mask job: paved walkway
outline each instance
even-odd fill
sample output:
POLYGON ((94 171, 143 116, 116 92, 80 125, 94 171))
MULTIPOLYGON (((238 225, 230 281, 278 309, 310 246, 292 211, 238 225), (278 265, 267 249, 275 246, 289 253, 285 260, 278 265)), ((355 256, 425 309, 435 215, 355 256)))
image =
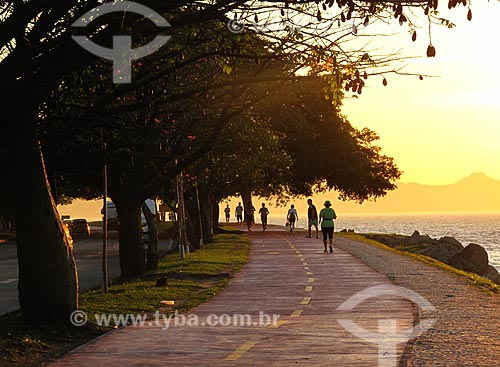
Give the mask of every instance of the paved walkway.
POLYGON ((339 239, 338 245, 376 270, 387 274, 393 283, 416 291, 434 305, 436 309, 432 316, 438 320, 432 328, 409 343, 402 359, 401 366, 414 367, 442 366, 451 367, 500 367, 500 296, 477 287, 464 278, 401 255, 357 241, 339 239))
MULTIPOLYGON (((376 332, 383 326, 394 331, 412 327, 414 320, 412 303, 400 297, 390 296, 370 298, 359 304, 351 311, 336 310, 342 303, 366 288, 377 285, 391 286, 388 277, 374 270, 339 248, 332 254, 323 252, 322 241, 305 238, 303 232, 290 233, 286 232, 250 232, 252 242, 249 262, 241 273, 234 278, 223 292, 207 302, 191 310, 186 316, 194 325, 197 317, 198 326, 172 325, 165 331, 159 326, 128 327, 117 330, 75 351, 52 365, 52 367, 143 366, 288 366, 299 365, 352 367, 397 366, 397 359, 404 353, 405 343, 392 350, 396 342, 389 337, 377 340, 380 345, 364 341, 348 332, 338 323, 337 319, 350 319, 363 328, 376 332), (242 325, 242 319, 231 322, 232 315, 251 315, 251 326, 242 325), (215 314, 219 321, 229 326, 206 326, 215 320, 215 314), (380 324, 381 319, 397 320, 397 324, 380 324), (274 315, 279 315, 278 323, 267 325, 274 315)), ((338 242, 349 242, 339 237, 338 242)), ((178 325, 184 320, 179 317, 178 325)))

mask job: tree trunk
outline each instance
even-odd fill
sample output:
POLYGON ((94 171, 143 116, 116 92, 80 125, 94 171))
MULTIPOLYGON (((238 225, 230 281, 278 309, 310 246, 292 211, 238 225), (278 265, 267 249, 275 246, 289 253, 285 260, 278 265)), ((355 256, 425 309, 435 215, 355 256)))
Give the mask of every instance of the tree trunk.
POLYGON ((200 203, 202 220, 203 230, 203 237, 204 243, 209 243, 213 242, 213 237, 214 231, 212 225, 212 210, 209 195, 200 192, 200 203))
POLYGON ((196 249, 200 249, 200 228, 198 208, 196 201, 191 199, 185 201, 186 213, 189 219, 187 228, 188 232, 188 238, 191 245, 193 247, 196 249))
POLYGON ((241 195, 242 200, 244 209, 244 215, 243 219, 245 224, 247 221, 247 215, 252 215, 254 221, 254 212, 253 208, 254 208, 252 201, 252 196, 251 192, 242 192, 241 195))
POLYGON ((199 236, 196 232, 194 227, 196 222, 192 220, 191 216, 188 210, 186 210, 186 220, 185 222, 186 224, 187 240, 189 244, 190 251, 195 251, 200 248, 199 243, 199 236))
POLYGON ((119 249, 121 276, 124 279, 130 279, 141 275, 145 273, 146 269, 144 249, 142 238, 141 219, 141 209, 143 201, 129 197, 111 196, 118 214, 119 224, 119 249))
POLYGON ((219 222, 219 217, 220 213, 219 204, 218 202, 214 202, 212 205, 212 224, 213 232, 216 233, 220 233, 219 222))
POLYGON ((7 132, 7 141, 9 165, 9 179, 13 186, 13 195, 16 201, 15 210, 15 218, 17 237, 17 249, 19 269, 19 300, 23 318, 32 322, 68 323, 70 314, 78 307, 78 285, 76 265, 73 257, 72 240, 66 233, 52 197, 34 121, 35 109, 24 105, 19 108, 10 107, 10 109, 21 115, 18 121, 10 121, 7 132))
POLYGON ((158 267, 159 254, 158 251, 158 229, 155 216, 150 210, 145 201, 142 205, 142 212, 145 216, 149 231, 148 247, 147 254, 147 269, 157 269, 158 267))

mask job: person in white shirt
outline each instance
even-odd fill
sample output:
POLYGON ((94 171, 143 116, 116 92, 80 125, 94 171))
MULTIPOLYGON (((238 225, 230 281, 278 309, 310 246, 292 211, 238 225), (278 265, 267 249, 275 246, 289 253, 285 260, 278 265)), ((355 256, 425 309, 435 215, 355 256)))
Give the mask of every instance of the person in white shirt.
POLYGON ((289 223, 290 228, 290 232, 294 232, 293 231, 295 227, 295 222, 299 220, 298 218, 298 214, 293 204, 292 204, 290 209, 288 210, 287 219, 289 223))

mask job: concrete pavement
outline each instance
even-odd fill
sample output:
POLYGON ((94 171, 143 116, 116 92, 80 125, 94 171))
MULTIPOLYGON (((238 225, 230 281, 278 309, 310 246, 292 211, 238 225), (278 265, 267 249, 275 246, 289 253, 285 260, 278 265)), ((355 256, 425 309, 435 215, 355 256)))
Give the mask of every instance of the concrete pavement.
POLYGON ((375 271, 354 257, 337 248, 333 254, 324 253, 321 240, 304 238, 305 232, 255 232, 248 233, 252 241, 249 261, 242 272, 233 279, 222 293, 184 315, 172 320, 166 329, 166 324, 155 325, 156 320, 152 316, 141 326, 131 326, 116 330, 80 348, 54 363, 50 367, 143 366, 284 366, 298 365, 357 367, 396 366, 406 343, 397 344, 392 335, 412 327, 414 322, 414 308, 408 300, 391 295, 379 296, 374 290, 367 294, 359 293, 374 286, 393 287, 387 277, 375 271), (342 320, 351 320, 360 327, 375 333, 382 331, 386 334, 377 334, 375 340, 365 341, 345 329, 338 322, 342 320), (350 306, 341 311, 337 308, 350 299, 350 306))

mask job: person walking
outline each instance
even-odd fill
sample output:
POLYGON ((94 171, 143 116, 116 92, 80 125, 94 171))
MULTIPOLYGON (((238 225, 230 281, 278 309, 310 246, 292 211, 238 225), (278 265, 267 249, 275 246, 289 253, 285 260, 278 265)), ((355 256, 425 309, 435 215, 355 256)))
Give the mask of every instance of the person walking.
POLYGON ((254 218, 255 208, 252 204, 248 209, 245 205, 245 219, 247 223, 248 232, 249 231, 251 231, 252 225, 254 222, 254 218))
POLYGON ((317 210, 315 206, 312 202, 312 198, 307 200, 308 206, 308 234, 307 238, 311 238, 311 232, 312 226, 314 226, 316 231, 316 236, 317 240, 319 238, 318 233, 318 215, 317 210))
POLYGON ((231 210, 229 206, 229 204, 226 205, 228 206, 224 209, 226 222, 228 224, 230 220, 230 214, 231 210))
POLYGON ((298 218, 298 214, 293 204, 292 204, 290 209, 288 210, 287 217, 288 223, 289 221, 290 232, 294 232, 293 231, 295 227, 295 222, 299 220, 298 218))
POLYGON ((241 204, 241 202, 239 202, 238 205, 235 210, 235 215, 237 220, 237 224, 240 226, 243 220, 243 208, 241 204))
POLYGON ((327 199, 324 204, 325 208, 321 209, 319 216, 319 222, 321 225, 322 235, 323 233, 324 252, 328 252, 327 249, 327 238, 329 241, 329 249, 330 253, 333 253, 333 242, 334 224, 334 220, 337 216, 333 208, 331 208, 331 202, 327 199))
POLYGON ((259 213, 261 218, 262 228, 263 226, 263 231, 264 233, 267 227, 267 216, 269 215, 269 211, 268 208, 265 207, 265 203, 262 203, 262 207, 259 209, 259 213))

